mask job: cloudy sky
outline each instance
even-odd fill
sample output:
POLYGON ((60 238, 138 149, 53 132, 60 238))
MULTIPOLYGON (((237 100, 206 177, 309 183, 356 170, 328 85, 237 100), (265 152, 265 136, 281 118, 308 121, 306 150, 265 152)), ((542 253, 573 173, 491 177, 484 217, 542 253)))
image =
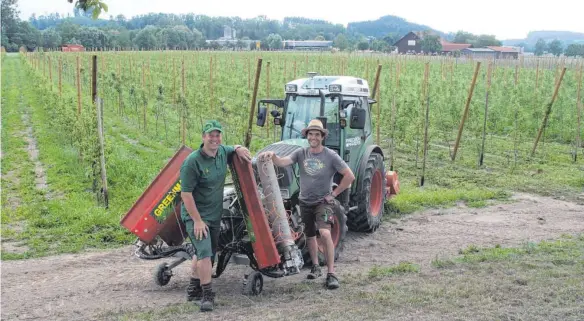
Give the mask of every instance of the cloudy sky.
MULTIPOLYGON (((403 1, 373 0, 346 1, 343 6, 339 0, 333 1, 296 0, 292 1, 264 0, 224 0, 204 1, 182 0, 104 0, 109 6, 109 12, 102 17, 107 18, 111 15, 123 14, 128 18, 133 16, 152 12, 205 14, 212 16, 238 16, 242 18, 250 18, 265 14, 268 18, 280 20, 287 16, 299 16, 324 20, 345 25, 353 21, 374 20, 385 15, 397 15, 411 22, 423 24, 444 32, 453 32, 463 30, 477 34, 493 34, 499 39, 524 38, 529 31, 542 30, 560 30, 584 32, 584 1, 570 0, 543 1, 541 6, 534 5, 534 1, 522 0, 489 0, 485 1, 467 0, 407 0, 403 1)), ((67 0, 18 0, 22 19, 28 19, 33 12, 38 15, 56 12, 63 14, 72 12, 73 4, 69 4, 67 0)))

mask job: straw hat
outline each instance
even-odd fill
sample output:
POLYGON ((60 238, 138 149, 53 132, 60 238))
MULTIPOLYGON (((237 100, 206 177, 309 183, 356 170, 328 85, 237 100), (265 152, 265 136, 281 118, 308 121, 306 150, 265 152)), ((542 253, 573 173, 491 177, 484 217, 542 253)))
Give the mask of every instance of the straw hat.
POLYGON ((313 130, 320 130, 323 135, 325 138, 328 134, 328 130, 324 128, 324 127, 321 121, 317 119, 312 119, 314 120, 311 120, 306 128, 302 129, 301 133, 305 138, 307 135, 308 131, 313 130))

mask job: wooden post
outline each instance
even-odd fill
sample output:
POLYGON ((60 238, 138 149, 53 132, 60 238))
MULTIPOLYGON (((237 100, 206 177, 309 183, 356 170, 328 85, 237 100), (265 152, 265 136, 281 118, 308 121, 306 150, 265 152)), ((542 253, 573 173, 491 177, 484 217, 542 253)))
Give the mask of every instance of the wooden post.
POLYGON ((380 63, 377 67, 374 83, 373 90, 371 96, 372 97, 376 97, 376 93, 379 87, 379 79, 382 67, 382 66, 380 63))
POLYGON ((118 61, 118 85, 120 86, 120 90, 118 94, 118 111, 121 115, 122 111, 122 98, 121 85, 122 81, 121 64, 119 60, 118 61))
POLYGON ((390 155, 390 170, 393 170, 394 166, 394 155, 395 137, 395 133, 397 114, 396 98, 399 91, 399 83, 400 69, 400 65, 399 60, 396 64, 396 86, 395 91, 392 98, 392 132, 391 136, 390 155))
POLYGON ((210 59, 210 67, 209 71, 210 71, 209 75, 210 79, 209 83, 210 89, 210 101, 211 109, 215 114, 215 111, 213 99, 213 56, 211 56, 210 59))
POLYGON ((292 79, 296 79, 297 75, 297 62, 295 59, 294 64, 294 78, 292 79))
MULTIPOLYGON (((423 159, 422 172, 420 183, 420 186, 424 186, 425 180, 425 175, 426 163, 428 148, 428 138, 429 116, 429 102, 430 100, 428 90, 425 91, 427 92, 426 99, 426 110, 425 114, 424 133, 423 159)), ((428 66, 428 63, 426 63, 426 66, 428 66)))
POLYGON ((172 59, 172 63, 173 69, 172 73, 173 85, 173 104, 176 104, 176 68, 175 61, 176 60, 172 59))
MULTIPOLYGON (((376 102, 377 108, 377 112, 376 133, 377 145, 380 145, 380 128, 381 124, 380 113, 380 90, 377 90, 376 92, 376 96, 377 104, 376 102)), ((381 65, 379 65, 378 68, 378 72, 379 74, 380 70, 381 65)), ((379 83, 377 78, 377 86, 379 86, 379 83)), ((379 75, 376 77, 379 78, 379 75)))
POLYGON ((577 122, 576 145, 576 149, 574 155, 574 162, 577 161, 577 157, 578 151, 581 147, 581 117, 582 111, 581 94, 582 80, 583 68, 581 64, 579 71, 578 81, 577 98, 577 122))
POLYGON ((93 55, 92 58, 92 70, 91 87, 91 91, 92 103, 96 103, 97 93, 97 55, 93 55))
POLYGON ((79 116, 81 112, 81 90, 80 71, 80 58, 78 55, 76 58, 77 65, 76 74, 77 86, 78 106, 78 110, 77 115, 79 116))
POLYGON ((103 119, 103 99, 98 99, 96 104, 97 108, 96 107, 98 126, 98 134, 100 149, 100 156, 101 176, 103 193, 104 201, 105 208, 107 209, 109 205, 108 193, 107 178, 105 158, 104 147, 104 142, 103 119))
POLYGON ((142 86, 145 91, 146 82, 145 81, 145 63, 143 60, 142 65, 142 86))
POLYGON ((255 112, 255 107, 260 76, 262 63, 262 58, 258 58, 255 78, 252 99, 251 108, 249 116, 248 126, 244 144, 246 148, 249 148, 251 142, 252 134, 252 127, 253 119, 255 112))
POLYGON ((488 100, 491 82, 492 72, 492 62, 489 62, 488 66, 487 75, 487 80, 485 98, 485 111, 483 128, 481 149, 479 159, 479 166, 483 166, 484 156, 484 150, 486 135, 486 129, 488 114, 488 100))
POLYGON ((468 115, 468 112, 473 93, 481 63, 480 61, 477 63, 475 71, 469 91, 469 93, 465 106, 463 114, 459 128, 457 138, 455 144, 453 153, 452 158, 453 162, 455 160, 460 141, 465 122, 468 115))
POLYGON ((537 63, 536 70, 536 74, 535 87, 537 91, 538 86, 539 70, 539 64, 540 62, 538 58, 537 63))
MULTIPOLYGON (((266 94, 269 99, 270 97, 270 61, 268 61, 266 65, 266 94)), ((269 138, 270 122, 268 121, 266 121, 266 137, 269 138)), ((268 119, 270 118, 268 117, 267 117, 268 119)))
POLYGON ((53 84, 52 69, 51 58, 49 55, 48 60, 49 77, 50 81, 50 87, 51 89, 53 88, 53 84))
POLYGON ((62 60, 63 59, 59 58, 58 73, 59 81, 58 79, 59 92, 59 96, 62 97, 62 60))
MULTIPOLYGON (((422 94, 421 101, 421 106, 424 107, 424 106, 427 101, 427 90, 429 78, 429 62, 424 63, 424 70, 422 86, 421 90, 422 94)), ((416 135, 416 154, 415 167, 417 170, 417 166, 419 154, 419 142, 420 136, 418 130, 418 135, 416 135)), ((424 124, 423 117, 420 125, 423 129, 424 125, 424 124)), ((423 112, 419 114, 423 116, 423 112)), ((420 128, 419 126, 418 129, 420 128)))
POLYGON ((541 137, 543 131, 547 123, 552 106, 556 99, 558 94, 559 88, 566 70, 564 66, 558 80, 555 85, 555 89, 552 98, 551 102, 547 106, 543 121, 541 126, 539 130, 535 141, 534 144, 531 155, 533 157, 535 153, 537 146, 538 143, 541 137))
POLYGON ((182 67, 181 65, 182 71, 181 70, 182 78, 181 80, 182 82, 182 91, 185 98, 186 100, 186 91, 185 74, 185 63, 184 58, 183 56, 182 63, 182 67))

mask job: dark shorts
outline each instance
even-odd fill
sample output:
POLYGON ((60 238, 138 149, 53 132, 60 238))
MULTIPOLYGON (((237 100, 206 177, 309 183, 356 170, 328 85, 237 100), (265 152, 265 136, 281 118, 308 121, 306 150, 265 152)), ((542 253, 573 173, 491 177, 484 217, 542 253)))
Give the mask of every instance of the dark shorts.
POLYGON ((330 230, 335 221, 335 217, 332 204, 322 203, 314 205, 308 205, 300 202, 300 209, 301 213, 302 221, 305 225, 304 234, 305 232, 306 237, 315 237, 317 230, 324 229, 330 230))
POLYGON ((198 260, 208 257, 213 261, 216 253, 220 231, 220 227, 217 225, 211 225, 207 224, 209 230, 207 234, 207 237, 200 240, 195 239, 194 232, 194 220, 188 220, 184 222, 186 227, 187 233, 195 249, 195 254, 198 260))

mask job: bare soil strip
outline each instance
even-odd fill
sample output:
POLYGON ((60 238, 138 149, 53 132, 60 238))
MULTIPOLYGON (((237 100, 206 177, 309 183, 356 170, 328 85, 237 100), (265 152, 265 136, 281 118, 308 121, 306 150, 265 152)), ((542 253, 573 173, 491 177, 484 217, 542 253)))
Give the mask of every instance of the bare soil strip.
MULTIPOLYGON (((189 265, 184 263, 175 269, 175 275, 166 287, 158 287, 152 279, 156 265, 170 260, 143 261, 133 256, 133 245, 113 250, 64 255, 21 261, 2 261, 2 288, 1 319, 6 320, 42 319, 85 320, 110 318, 116 313, 123 313, 155 310, 185 302, 185 289, 189 281, 189 265)), ((514 196, 515 202, 477 209, 460 206, 451 209, 427 210, 404 218, 393 224, 385 222, 375 234, 349 233, 345 249, 338 262, 337 269, 343 286, 337 291, 360 291, 348 285, 352 274, 366 272, 376 265, 389 266, 405 261, 421 265, 422 271, 430 271, 432 261, 438 257, 457 255, 459 250, 470 246, 520 246, 526 242, 558 238, 563 234, 574 234, 584 232, 584 206, 551 198, 522 194, 514 196)), ((211 316, 218 319, 264 319, 266 303, 277 314, 286 312, 286 318, 294 318, 292 305, 306 313, 307 309, 346 304, 334 295, 325 291, 321 299, 310 299, 305 290, 299 295, 302 302, 290 303, 292 289, 303 286, 305 274, 278 279, 264 278, 264 296, 260 301, 240 295, 245 267, 230 265, 225 273, 213 283, 218 295, 218 308, 211 316)))

